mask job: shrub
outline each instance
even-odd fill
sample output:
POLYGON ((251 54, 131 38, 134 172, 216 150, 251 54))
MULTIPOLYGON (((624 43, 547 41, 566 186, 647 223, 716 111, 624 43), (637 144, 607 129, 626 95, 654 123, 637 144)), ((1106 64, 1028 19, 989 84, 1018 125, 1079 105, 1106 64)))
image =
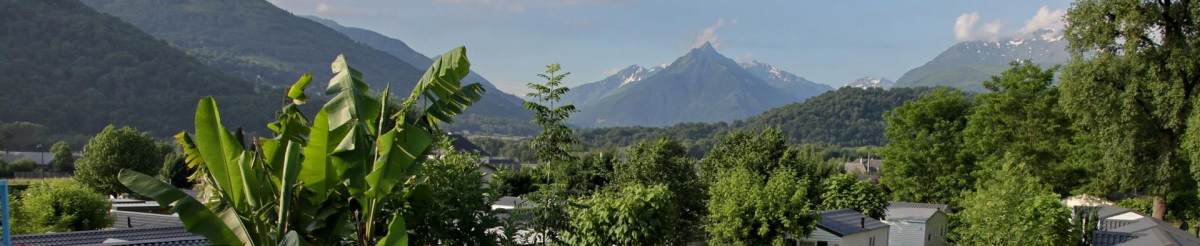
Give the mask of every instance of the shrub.
POLYGON ((31 172, 36 170, 37 168, 36 162, 30 159, 20 159, 15 161, 14 161, 8 165, 8 172, 31 172))
POLYGON ((77 163, 74 177, 76 181, 99 192, 106 194, 127 194, 132 193, 116 179, 121 169, 128 169, 150 175, 157 175, 162 165, 164 156, 162 149, 155 140, 145 133, 129 127, 125 127, 118 129, 110 125, 90 140, 83 150, 83 156, 77 163))
POLYGON ((104 228, 114 223, 109 214, 111 203, 106 197, 78 183, 69 181, 60 181, 35 184, 23 193, 17 203, 16 216, 20 223, 13 223, 19 228, 17 233, 36 233, 92 230, 104 228))

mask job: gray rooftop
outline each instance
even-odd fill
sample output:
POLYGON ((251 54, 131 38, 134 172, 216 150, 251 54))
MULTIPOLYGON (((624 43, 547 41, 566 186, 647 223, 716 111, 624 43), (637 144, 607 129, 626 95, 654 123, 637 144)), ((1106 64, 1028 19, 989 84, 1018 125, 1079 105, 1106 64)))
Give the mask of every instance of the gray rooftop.
POLYGON ((940 212, 940 210, 932 208, 914 208, 898 207, 896 208, 889 208, 886 212, 885 220, 892 221, 896 221, 917 222, 924 223, 936 214, 940 212))
POLYGON ((168 215, 148 213, 124 211, 115 211, 115 210, 110 213, 114 219, 113 228, 134 228, 157 227, 168 227, 183 226, 183 225, 179 218, 173 215, 168 215))
POLYGON ((905 202, 889 201, 888 210, 899 208, 927 208, 936 209, 941 211, 945 213, 951 213, 947 204, 942 204, 920 203, 905 202))
POLYGON ((820 220, 816 226, 840 237, 868 231, 875 229, 888 227, 888 225, 883 223, 878 220, 868 217, 856 211, 849 209, 834 210, 822 211, 820 220))
MULTIPOLYGON (((142 241, 165 240, 194 240, 196 235, 185 231, 184 227, 180 226, 173 227, 158 227, 100 230, 55 233, 37 234, 13 235, 12 242, 16 245, 20 244, 46 246, 73 245, 91 245, 117 241, 127 241, 125 245, 189 245, 187 244, 127 244, 142 241)), ((208 244, 206 241, 201 245, 208 244)))

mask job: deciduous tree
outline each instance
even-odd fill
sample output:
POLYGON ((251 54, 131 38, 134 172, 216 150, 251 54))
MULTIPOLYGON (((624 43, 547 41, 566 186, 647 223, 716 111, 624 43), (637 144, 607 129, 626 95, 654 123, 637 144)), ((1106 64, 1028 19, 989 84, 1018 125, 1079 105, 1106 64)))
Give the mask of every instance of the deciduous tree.
POLYGON ((101 193, 110 195, 123 194, 132 194, 131 190, 122 185, 118 179, 118 175, 123 168, 155 176, 160 169, 164 155, 156 141, 147 134, 130 127, 117 128, 110 125, 90 140, 83 150, 83 157, 79 160, 74 177, 76 181, 101 193))
POLYGON ((903 201, 949 204, 954 206, 961 192, 970 190, 974 185, 974 179, 971 174, 977 170, 973 158, 963 152, 964 146, 962 132, 967 124, 966 116, 970 113, 973 103, 959 91, 947 88, 940 88, 915 101, 909 102, 885 115, 889 126, 885 132, 890 141, 879 153, 888 162, 881 178, 882 184, 892 191, 892 199, 903 201))

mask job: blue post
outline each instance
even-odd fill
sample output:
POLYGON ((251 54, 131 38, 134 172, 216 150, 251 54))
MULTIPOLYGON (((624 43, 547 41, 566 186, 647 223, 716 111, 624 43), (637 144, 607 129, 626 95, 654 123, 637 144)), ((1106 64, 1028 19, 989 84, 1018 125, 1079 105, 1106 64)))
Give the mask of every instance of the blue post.
POLYGON ((11 226, 9 212, 8 185, 7 180, 0 180, 0 225, 2 225, 2 234, 2 246, 11 246, 11 226))

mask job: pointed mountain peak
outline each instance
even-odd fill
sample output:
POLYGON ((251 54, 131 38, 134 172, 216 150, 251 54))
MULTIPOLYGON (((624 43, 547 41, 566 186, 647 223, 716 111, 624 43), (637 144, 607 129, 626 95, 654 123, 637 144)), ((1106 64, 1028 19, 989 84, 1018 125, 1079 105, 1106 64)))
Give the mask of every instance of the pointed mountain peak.
POLYGON ((711 42, 706 41, 705 43, 693 50, 695 51, 699 51, 708 52, 717 53, 717 52, 711 43, 711 42))

